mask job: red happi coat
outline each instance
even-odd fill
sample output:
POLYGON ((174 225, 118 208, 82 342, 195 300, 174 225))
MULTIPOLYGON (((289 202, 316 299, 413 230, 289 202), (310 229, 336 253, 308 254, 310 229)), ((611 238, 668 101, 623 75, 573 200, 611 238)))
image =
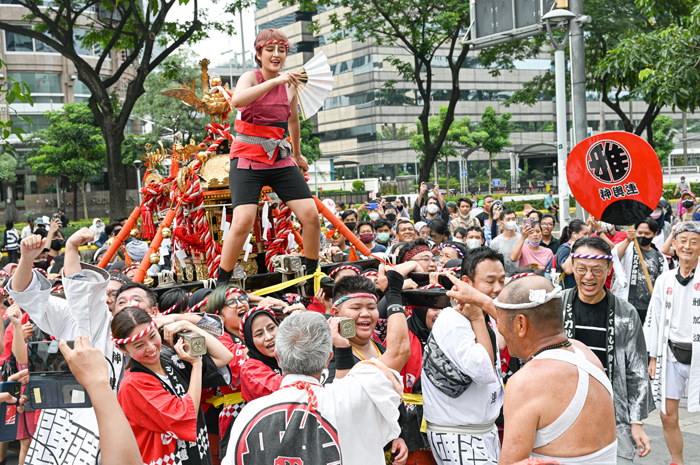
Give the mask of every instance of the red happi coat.
POLYGON ((241 391, 244 400, 248 402, 275 392, 280 388, 283 377, 261 361, 256 359, 248 358, 243 365, 241 369, 241 391))
POLYGON ((236 336, 226 332, 218 339, 234 356, 233 360, 228 364, 232 375, 232 380, 231 384, 219 388, 223 396, 222 400, 224 405, 219 414, 220 458, 224 457, 226 452, 230 435, 231 427, 236 418, 246 403, 242 398, 241 393, 241 382, 240 378, 241 368, 247 358, 246 348, 242 340, 236 336), (240 401, 236 398, 240 396, 240 401))

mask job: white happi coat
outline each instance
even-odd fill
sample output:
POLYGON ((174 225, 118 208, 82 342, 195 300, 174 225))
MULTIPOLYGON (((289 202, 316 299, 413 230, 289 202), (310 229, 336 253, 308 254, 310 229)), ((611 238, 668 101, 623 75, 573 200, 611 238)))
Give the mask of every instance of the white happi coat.
POLYGON ((308 376, 291 374, 284 377, 280 389, 272 394, 252 401, 243 408, 233 425, 223 465, 295 464, 314 464, 385 465, 383 446, 400 435, 398 407, 402 400, 402 393, 396 388, 401 385, 399 373, 384 367, 384 372, 375 365, 362 362, 354 366, 346 376, 322 387, 317 379, 308 376), (308 383, 317 399, 319 409, 314 413, 310 412, 308 404, 309 393, 292 385, 299 382, 308 383), (395 376, 395 383, 390 380, 388 376, 395 376))
MULTIPOLYGON (((66 300, 51 296, 51 283, 41 274, 33 270, 32 283, 22 292, 11 291, 11 279, 7 286, 10 296, 30 317, 41 330, 58 339, 74 340, 78 335, 88 335, 92 345, 102 351, 112 367, 109 371, 110 381, 115 391, 123 363, 123 356, 111 340, 111 331, 110 327, 112 316, 106 303, 106 293, 109 277, 106 271, 84 264, 82 272, 88 280, 63 279, 66 300)), ((60 463, 96 463, 99 451, 99 433, 95 414, 92 408, 75 409, 50 409, 42 410, 35 435, 38 441, 32 441, 27 457, 27 462, 36 465, 54 465, 53 457, 40 442, 49 446, 60 463)))
MULTIPOLYGON (((673 293, 677 270, 671 270, 659 276, 656 282, 650 303, 644 327, 646 342, 651 357, 655 357, 657 361, 655 374, 653 382, 653 393, 656 406, 665 414, 667 355, 670 350, 668 345, 671 322, 671 315, 674 310, 673 303, 673 293)), ((694 355, 691 365, 688 392, 688 412, 700 412, 700 274, 697 269, 694 279, 688 284, 692 298, 682 304, 692 307, 692 319, 686 323, 692 326, 692 346, 694 355)))

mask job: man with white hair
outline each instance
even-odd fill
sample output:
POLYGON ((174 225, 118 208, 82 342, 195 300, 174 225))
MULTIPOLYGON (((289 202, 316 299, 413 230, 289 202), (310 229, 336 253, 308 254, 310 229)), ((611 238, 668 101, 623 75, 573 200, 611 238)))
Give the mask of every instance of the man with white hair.
MULTIPOLYGON (((339 317, 328 321, 319 313, 303 312, 289 316, 280 324, 276 338, 276 353, 284 376, 279 391, 253 401, 242 410, 233 427, 224 465, 277 464, 281 465, 328 464, 334 463, 380 465, 385 463, 383 446, 400 435, 398 406, 401 402, 403 389, 399 372, 411 354, 406 321, 403 311, 395 311, 388 316, 387 351, 376 359, 362 361, 356 365, 343 377, 324 387, 320 383, 321 375, 333 355, 333 347, 349 347, 349 342, 338 334, 339 317)), ((359 300, 376 302, 376 297, 369 294, 352 294, 339 305, 359 300)))
POLYGON ((683 465, 683 438, 679 424, 679 404, 688 382, 688 411, 695 412, 700 411, 700 356, 691 356, 693 352, 700 353, 700 277, 696 272, 700 251, 700 222, 682 222, 677 228, 672 244, 680 262, 678 268, 661 274, 657 280, 652 295, 645 324, 645 336, 650 355, 649 374, 653 380, 653 393, 657 408, 661 408, 661 415, 664 437, 673 462, 679 465, 683 465))

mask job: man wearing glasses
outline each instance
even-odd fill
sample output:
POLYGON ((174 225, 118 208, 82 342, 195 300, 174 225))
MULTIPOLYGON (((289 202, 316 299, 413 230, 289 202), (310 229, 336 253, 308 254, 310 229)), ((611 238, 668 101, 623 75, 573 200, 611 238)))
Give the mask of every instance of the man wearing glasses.
POLYGON ((618 464, 632 464, 635 452, 642 458, 650 453, 650 441, 642 427, 642 422, 654 408, 652 401, 651 387, 647 370, 647 351, 640 319, 634 306, 612 294, 605 286, 605 280, 610 271, 612 259, 611 249, 605 241, 598 237, 584 237, 573 243, 571 256, 573 272, 577 286, 564 292, 564 326, 568 337, 577 339, 594 352, 605 368, 607 376, 612 381, 618 437, 618 464))

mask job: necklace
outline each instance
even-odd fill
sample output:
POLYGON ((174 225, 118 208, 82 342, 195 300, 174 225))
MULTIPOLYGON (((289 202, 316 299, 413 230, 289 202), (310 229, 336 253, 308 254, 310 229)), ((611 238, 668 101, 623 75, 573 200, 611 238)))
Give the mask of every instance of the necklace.
MULTIPOLYGON (((362 360, 367 360, 364 356, 364 355, 359 352, 355 347, 352 347, 353 352, 362 360)), ((374 347, 377 352, 378 356, 381 356, 381 353, 376 344, 374 341, 371 341, 374 347)))
POLYGON ((569 347, 573 344, 568 340, 567 341, 545 347, 539 350, 532 356, 527 360, 528 362, 535 358, 538 355, 547 350, 569 347))

